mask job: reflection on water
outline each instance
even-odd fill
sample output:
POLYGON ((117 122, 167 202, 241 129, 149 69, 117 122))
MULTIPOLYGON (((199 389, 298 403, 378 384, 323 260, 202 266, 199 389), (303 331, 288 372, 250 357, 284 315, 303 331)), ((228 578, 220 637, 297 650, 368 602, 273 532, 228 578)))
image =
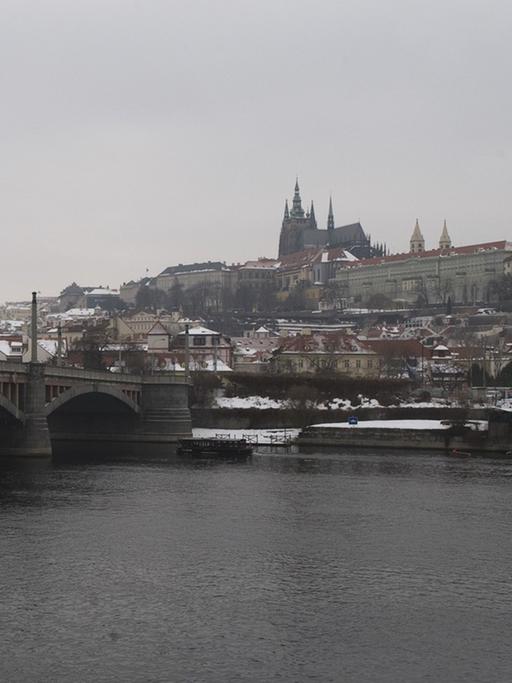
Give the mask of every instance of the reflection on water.
POLYGON ((257 453, 247 462, 184 461, 177 458, 147 462, 93 458, 47 462, 10 460, 0 463, 0 672, 6 681, 384 681, 509 681, 512 671, 508 632, 512 607, 512 549, 509 541, 512 461, 485 459, 454 460, 442 455, 363 451, 347 453, 257 453))

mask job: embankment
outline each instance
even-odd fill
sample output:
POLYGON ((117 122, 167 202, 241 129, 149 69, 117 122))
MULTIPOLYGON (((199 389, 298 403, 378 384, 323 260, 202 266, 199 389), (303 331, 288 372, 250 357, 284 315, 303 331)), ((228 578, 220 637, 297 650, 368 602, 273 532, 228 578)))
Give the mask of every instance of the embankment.
POLYGON ((490 412, 486 409, 476 409, 437 407, 421 408, 401 407, 355 408, 351 411, 343 410, 325 410, 301 408, 295 409, 253 409, 195 408, 191 409, 193 427, 228 429, 301 428, 311 424, 333 422, 346 422, 350 415, 356 415, 359 420, 414 419, 487 420, 490 412))

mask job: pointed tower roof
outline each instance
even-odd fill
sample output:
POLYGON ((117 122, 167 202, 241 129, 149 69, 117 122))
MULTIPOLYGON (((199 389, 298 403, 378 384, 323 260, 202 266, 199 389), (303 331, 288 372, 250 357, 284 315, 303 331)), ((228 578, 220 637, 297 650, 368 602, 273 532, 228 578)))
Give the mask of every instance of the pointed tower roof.
POLYGON ((311 201, 311 207, 309 213, 309 218, 311 227, 316 229, 317 225, 313 201, 311 201))
POLYGON ((290 213, 291 217, 297 217, 304 218, 304 211, 302 207, 300 194, 300 190, 298 180, 296 177, 296 182, 294 190, 294 195, 292 205, 292 209, 290 213))
POLYGON ((285 202, 284 217, 284 219, 289 219, 289 212, 288 201, 286 198, 285 202))
POLYGON ((414 228, 413 233, 410 239, 410 252, 412 253, 423 252, 425 249, 425 241, 421 232, 418 219, 416 219, 416 223, 414 228))
POLYGON ((451 239, 448 232, 446 219, 445 218, 443 228, 439 242, 439 248, 442 249, 449 248, 452 246, 451 239))
POLYGON ((332 195, 329 200, 329 207, 328 214, 327 229, 330 230, 334 230, 335 225, 334 222, 334 218, 332 202, 332 195))
POLYGON ((419 223, 418 219, 416 219, 416 223, 411 237, 411 241, 424 241, 424 239, 420 229, 419 223))

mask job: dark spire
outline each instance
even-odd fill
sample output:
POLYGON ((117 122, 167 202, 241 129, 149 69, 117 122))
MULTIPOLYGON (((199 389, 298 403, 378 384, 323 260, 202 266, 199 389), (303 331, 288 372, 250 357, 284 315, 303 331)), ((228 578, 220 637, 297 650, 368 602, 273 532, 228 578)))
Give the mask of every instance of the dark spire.
POLYGON ((288 200, 285 200, 284 218, 285 219, 289 219, 289 213, 288 200))
POLYGON ((292 205, 292 209, 290 215, 296 218, 298 217, 303 218, 304 216, 304 211, 302 208, 301 202, 300 191, 297 177, 294 192, 294 196, 292 205))
POLYGON ((330 197, 329 204, 329 210, 328 215, 327 228, 329 231, 334 230, 335 225, 334 223, 334 219, 332 203, 332 197, 330 197))
POLYGON ((315 214, 313 201, 311 201, 311 206, 309 214, 310 222, 312 226, 316 228, 317 225, 316 220, 315 214))

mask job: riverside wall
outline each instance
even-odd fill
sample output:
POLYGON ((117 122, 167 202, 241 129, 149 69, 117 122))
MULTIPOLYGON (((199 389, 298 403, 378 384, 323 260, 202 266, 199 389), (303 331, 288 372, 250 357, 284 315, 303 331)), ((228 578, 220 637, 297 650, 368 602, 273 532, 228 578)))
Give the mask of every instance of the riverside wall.
POLYGON ((422 430, 393 429, 321 428, 315 427, 306 429, 299 435, 298 446, 349 448, 357 447, 385 449, 418 450, 441 450, 471 452, 490 452, 502 455, 506 450, 506 446, 502 443, 490 441, 487 432, 476 432, 470 429, 422 430))
POLYGON ((487 420, 489 416, 489 409, 442 408, 420 408, 381 407, 377 408, 355 408, 351 411, 343 410, 293 409, 238 409, 216 408, 191 408, 192 427, 227 429, 300 428, 313 424, 326 423, 347 422, 349 415, 356 415, 359 420, 406 419, 416 419, 487 420))

